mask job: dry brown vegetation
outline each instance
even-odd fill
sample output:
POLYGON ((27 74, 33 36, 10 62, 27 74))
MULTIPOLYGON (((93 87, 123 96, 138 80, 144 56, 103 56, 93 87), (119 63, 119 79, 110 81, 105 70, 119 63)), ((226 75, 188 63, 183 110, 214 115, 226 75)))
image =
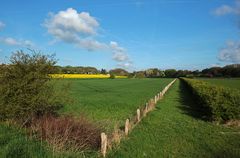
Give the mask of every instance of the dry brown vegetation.
POLYGON ((33 122, 30 128, 31 128, 31 134, 35 134, 37 135, 39 139, 47 141, 56 151, 64 150, 79 151, 89 149, 99 149, 100 147, 101 140, 100 139, 100 135, 101 131, 99 127, 82 117, 83 118, 73 118, 69 116, 57 117, 53 116, 49 115, 51 116, 44 116, 40 118, 36 119, 31 122, 33 122))

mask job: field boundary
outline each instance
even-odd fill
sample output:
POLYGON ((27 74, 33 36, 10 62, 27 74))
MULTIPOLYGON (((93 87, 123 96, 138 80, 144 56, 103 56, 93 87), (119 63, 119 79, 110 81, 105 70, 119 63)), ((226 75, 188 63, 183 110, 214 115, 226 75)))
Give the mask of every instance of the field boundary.
POLYGON ((103 157, 105 157, 107 152, 107 150, 111 150, 112 149, 114 145, 118 145, 120 143, 121 139, 126 138, 129 134, 134 128, 143 118, 147 116, 147 113, 151 112, 155 108, 158 101, 162 99, 165 94, 168 90, 174 83, 177 79, 175 79, 169 83, 162 91, 156 94, 153 98, 149 99, 145 105, 146 106, 141 107, 136 110, 136 114, 131 117, 126 119, 124 129, 122 128, 116 128, 109 138, 103 131, 101 134, 101 153, 103 157))

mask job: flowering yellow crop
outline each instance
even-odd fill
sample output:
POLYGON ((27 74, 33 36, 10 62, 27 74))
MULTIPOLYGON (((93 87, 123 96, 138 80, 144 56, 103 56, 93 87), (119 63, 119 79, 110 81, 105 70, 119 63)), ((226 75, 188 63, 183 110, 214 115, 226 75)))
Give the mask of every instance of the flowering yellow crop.
MULTIPOLYGON (((80 78, 85 79, 83 78, 87 79, 94 78, 100 78, 98 79, 103 78, 110 78, 110 75, 109 74, 103 75, 105 74, 50 74, 51 77, 56 78, 80 78)), ((116 76, 116 78, 127 78, 127 76, 116 76)))

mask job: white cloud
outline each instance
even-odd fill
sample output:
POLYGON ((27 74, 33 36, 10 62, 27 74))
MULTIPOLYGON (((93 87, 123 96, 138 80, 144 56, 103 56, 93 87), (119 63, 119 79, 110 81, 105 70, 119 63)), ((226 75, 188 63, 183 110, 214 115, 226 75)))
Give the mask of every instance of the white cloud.
POLYGON ((93 17, 87 12, 76 13, 78 12, 72 8, 69 8, 65 11, 61 11, 54 15, 53 13, 50 13, 50 18, 45 20, 45 25, 48 29, 49 33, 50 33, 57 36, 61 36, 63 34, 61 33, 74 34, 78 33, 85 34, 96 34, 96 30, 99 25, 96 19, 93 17))
POLYGON ((85 48, 89 50, 91 50, 102 49, 106 47, 104 43, 99 42, 94 39, 89 37, 96 35, 99 24, 95 18, 91 16, 88 12, 84 12, 78 13, 75 9, 71 8, 68 8, 68 9, 64 11, 60 11, 56 14, 50 13, 50 17, 44 21, 44 26, 48 29, 48 33, 52 35, 58 40, 64 41, 64 42, 76 44, 77 46, 85 48))
POLYGON ((226 5, 224 5, 218 8, 214 11, 215 15, 222 16, 220 15, 232 14, 236 14, 238 11, 234 8, 230 6, 226 5))
POLYGON ((128 58, 127 54, 119 52, 115 52, 113 55, 113 59, 120 62, 128 60, 128 58))
POLYGON ((0 43, 7 44, 5 45, 17 46, 32 47, 34 46, 34 43, 28 40, 19 40, 9 37, 5 37, 7 38, 0 38, 0 43))
POLYGON ((106 44, 93 39, 79 39, 77 42, 77 46, 83 48, 84 48, 90 51, 99 50, 106 50, 108 49, 108 45, 106 44))
POLYGON ((130 61, 129 57, 126 50, 122 47, 119 46, 117 42, 113 41, 111 41, 109 45, 113 53, 113 58, 112 56, 113 60, 115 60, 117 62, 117 66, 127 69, 130 69, 133 65, 132 61, 130 61))
POLYGON ((55 13, 50 13, 50 15, 45 21, 43 25, 47 28, 49 34, 51 34, 54 38, 54 40, 50 43, 52 44, 56 43, 58 41, 62 41, 68 43, 73 44, 78 47, 86 49, 90 51, 98 50, 105 51, 110 51, 112 54, 112 58, 116 61, 118 66, 121 65, 124 67, 128 66, 130 62, 127 52, 123 47, 119 46, 117 42, 111 41, 108 45, 108 43, 101 42, 95 39, 95 37, 99 28, 99 23, 96 19, 96 18, 92 16, 87 12, 82 12, 78 13, 75 9, 71 8, 66 9, 68 10, 62 11, 57 12, 59 13, 53 14, 55 13))
POLYGON ((4 26, 5 28, 5 24, 4 23, 0 21, 0 31, 4 26))
POLYGON ((119 46, 117 42, 111 41, 110 44, 110 48, 112 49, 113 55, 113 59, 119 62, 121 62, 129 60, 129 58, 127 54, 126 55, 126 50, 122 47, 119 46))
POLYGON ((121 63, 119 63, 116 65, 125 69, 131 69, 133 67, 133 63, 129 61, 121 63))
POLYGON ((19 45, 19 42, 14 39, 10 37, 6 37, 8 38, 3 38, 2 37, 1 42, 7 45, 19 45))
POLYGON ((226 44, 226 46, 220 50, 218 58, 221 61, 235 63, 240 63, 240 41, 228 41, 226 44))
POLYGON ((240 0, 236 0, 235 4, 234 6, 224 5, 221 6, 216 9, 215 9, 213 13, 218 16, 220 16, 230 14, 240 15, 240 0))

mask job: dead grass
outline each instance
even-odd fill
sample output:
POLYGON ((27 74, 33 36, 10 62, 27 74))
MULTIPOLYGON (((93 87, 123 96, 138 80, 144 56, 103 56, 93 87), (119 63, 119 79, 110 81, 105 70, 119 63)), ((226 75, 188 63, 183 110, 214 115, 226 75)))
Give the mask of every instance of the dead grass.
POLYGON ((91 149, 99 149, 100 147, 101 139, 100 137, 101 131, 99 127, 92 123, 91 123, 84 118, 80 118, 76 119, 69 116, 60 117, 50 116, 46 116, 33 120, 30 129, 31 127, 31 133, 37 135, 39 139, 47 141, 53 148, 56 151, 68 150, 73 151, 79 151, 91 149))
POLYGON ((240 127, 240 120, 230 120, 226 122, 225 125, 228 126, 236 127, 240 127))

